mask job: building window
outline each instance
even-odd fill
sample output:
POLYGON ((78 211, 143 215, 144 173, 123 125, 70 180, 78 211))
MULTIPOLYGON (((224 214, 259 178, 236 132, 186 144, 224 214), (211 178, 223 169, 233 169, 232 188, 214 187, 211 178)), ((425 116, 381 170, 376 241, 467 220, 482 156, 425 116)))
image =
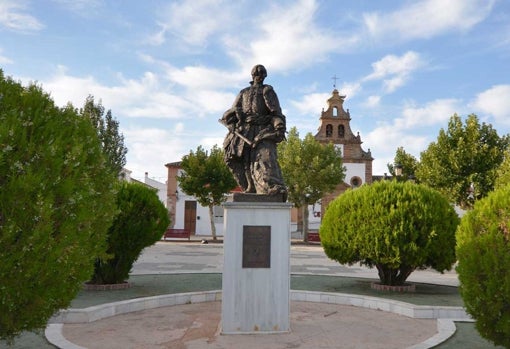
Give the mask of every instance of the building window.
POLYGON ((362 181, 360 177, 355 176, 351 178, 350 183, 353 188, 357 188, 362 185, 362 181))
POLYGON ((333 116, 336 117, 338 116, 338 109, 335 105, 335 107, 333 107, 333 116))
POLYGON ((326 137, 332 137, 333 130, 333 126, 331 124, 327 124, 329 125, 326 125, 326 137))
POLYGON ((224 214, 224 210, 223 206, 214 206, 213 208, 214 222, 217 223, 223 223, 224 214))
POLYGON ((344 125, 339 125, 338 128, 338 137, 340 138, 344 138, 345 136, 345 129, 344 125))

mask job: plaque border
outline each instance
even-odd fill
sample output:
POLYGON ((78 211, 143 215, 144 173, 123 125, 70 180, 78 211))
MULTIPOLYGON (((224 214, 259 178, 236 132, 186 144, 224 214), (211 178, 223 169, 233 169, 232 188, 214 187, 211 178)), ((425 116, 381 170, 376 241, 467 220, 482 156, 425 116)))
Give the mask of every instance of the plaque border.
POLYGON ((245 269, 267 268, 271 268, 271 225, 243 225, 242 255, 242 268, 245 269), (249 245, 247 245, 249 241, 253 241, 246 237, 251 234, 259 234, 263 237, 265 244, 261 244, 258 246, 263 248, 265 253, 261 257, 268 256, 258 261, 254 261, 248 258, 250 252, 249 245))

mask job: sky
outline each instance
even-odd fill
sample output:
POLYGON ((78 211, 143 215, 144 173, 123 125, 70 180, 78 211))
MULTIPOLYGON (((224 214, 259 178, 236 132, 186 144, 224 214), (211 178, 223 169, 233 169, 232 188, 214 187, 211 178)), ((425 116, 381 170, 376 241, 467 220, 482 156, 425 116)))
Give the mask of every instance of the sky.
POLYGON ((454 112, 464 118, 474 112, 482 122, 492 124, 500 136, 510 132, 510 1, 506 0, 336 0, 179 0, 117 1, 109 0, 0 0, 0 67, 6 75, 25 84, 38 83, 61 107, 70 102, 77 108, 82 107, 88 95, 93 95, 118 121, 128 150, 126 168, 132 171, 132 178, 143 179, 145 172, 152 178, 165 183, 167 176, 166 163, 175 162, 199 146, 209 149, 214 145, 222 145, 227 130, 217 121, 231 106, 237 93, 249 84, 251 67, 262 63, 269 71, 265 83, 274 87, 287 120, 287 128, 296 127, 302 139, 309 132, 316 135, 320 114, 335 87, 345 96, 344 108, 350 110, 352 131, 360 134, 364 151, 370 149, 373 157, 373 175, 383 175, 400 145, 417 158, 448 124, 454 112))

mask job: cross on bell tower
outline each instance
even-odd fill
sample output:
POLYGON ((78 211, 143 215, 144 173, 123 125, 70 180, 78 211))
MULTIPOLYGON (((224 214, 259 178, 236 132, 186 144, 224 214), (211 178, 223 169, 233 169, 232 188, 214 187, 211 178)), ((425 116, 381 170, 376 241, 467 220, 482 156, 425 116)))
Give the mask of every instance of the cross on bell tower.
POLYGON ((331 78, 334 82, 334 83, 333 85, 334 89, 336 89, 336 82, 339 78, 336 77, 336 74, 331 78))

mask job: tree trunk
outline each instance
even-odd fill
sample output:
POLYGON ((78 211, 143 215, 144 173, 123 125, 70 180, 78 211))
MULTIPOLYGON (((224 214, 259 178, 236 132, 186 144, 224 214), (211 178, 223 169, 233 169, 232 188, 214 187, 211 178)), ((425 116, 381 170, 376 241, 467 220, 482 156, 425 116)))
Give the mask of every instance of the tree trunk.
POLYGON ((214 241, 216 241, 217 240, 215 223, 214 220, 213 205, 209 205, 209 215, 211 227, 211 233, 214 241))
POLYGON ((297 210, 298 214, 297 215, 297 231, 302 233, 303 231, 303 217, 302 219, 303 213, 301 207, 298 207, 297 210))
POLYGON ((391 268, 385 265, 381 264, 375 264, 378 270, 378 274, 381 284, 385 285, 396 286, 401 286, 405 284, 405 282, 409 276, 414 270, 414 268, 409 266, 401 266, 398 268, 391 268))
POLYGON ((308 204, 305 203, 302 207, 302 212, 303 212, 302 216, 303 226, 303 232, 304 242, 308 242, 309 224, 309 215, 308 204))

